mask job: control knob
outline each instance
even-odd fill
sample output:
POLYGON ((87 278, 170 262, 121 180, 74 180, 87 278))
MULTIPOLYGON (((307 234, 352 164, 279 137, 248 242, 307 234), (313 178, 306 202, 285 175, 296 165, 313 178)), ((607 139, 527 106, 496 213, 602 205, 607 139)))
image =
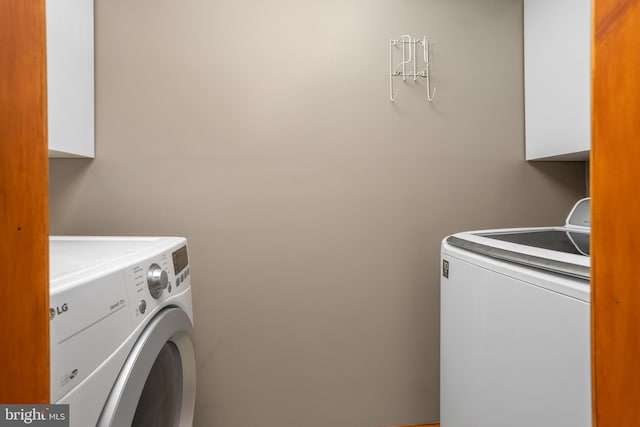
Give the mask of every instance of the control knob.
POLYGON ((168 275, 160 266, 156 264, 152 264, 149 268, 147 275, 148 288, 152 297, 155 299, 157 299, 162 295, 163 291, 168 285, 168 275))

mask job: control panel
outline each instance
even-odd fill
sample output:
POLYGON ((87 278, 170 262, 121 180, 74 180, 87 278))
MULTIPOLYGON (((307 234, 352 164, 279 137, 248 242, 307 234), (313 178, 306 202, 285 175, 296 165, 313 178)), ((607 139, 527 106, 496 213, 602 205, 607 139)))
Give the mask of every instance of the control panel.
POLYGON ((129 271, 127 284, 130 299, 133 303, 131 308, 133 318, 137 321, 142 319, 144 315, 151 311, 171 295, 179 293, 190 284, 190 272, 186 244, 174 250, 166 252, 144 262, 133 265, 129 271))
POLYGON ((573 208, 567 218, 566 222, 567 226, 576 226, 587 229, 591 227, 590 211, 590 198, 585 198, 578 201, 573 208))

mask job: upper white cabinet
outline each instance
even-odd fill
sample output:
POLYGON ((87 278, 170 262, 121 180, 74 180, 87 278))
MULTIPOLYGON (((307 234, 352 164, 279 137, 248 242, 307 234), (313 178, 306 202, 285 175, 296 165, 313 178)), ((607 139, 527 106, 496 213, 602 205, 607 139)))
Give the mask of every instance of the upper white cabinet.
POLYGON ((590 67, 591 0, 524 0, 524 44, 526 159, 565 160, 588 160, 591 140, 590 67))
POLYGON ((94 27, 93 0, 46 0, 48 116, 49 157, 94 157, 94 27))

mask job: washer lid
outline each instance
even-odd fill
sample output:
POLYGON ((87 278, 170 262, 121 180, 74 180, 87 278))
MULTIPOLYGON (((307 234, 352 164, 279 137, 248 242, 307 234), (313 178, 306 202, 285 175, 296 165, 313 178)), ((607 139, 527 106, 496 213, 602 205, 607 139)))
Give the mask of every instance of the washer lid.
POLYGON ((494 258, 516 263, 561 274, 588 280, 590 279, 590 198, 585 198, 578 201, 573 207, 566 220, 565 226, 560 227, 526 228, 487 230, 458 233, 445 239, 446 243, 473 252, 494 258))
POLYGON ((590 233, 569 229, 546 229, 548 230, 529 231, 478 233, 478 235, 492 239, 545 249, 576 255, 589 256, 589 249, 590 233))
POLYGON ((503 231, 458 233, 445 239, 446 244, 489 257, 551 272, 586 280, 590 279, 590 257, 573 252, 566 252, 519 243, 510 242, 508 238, 524 234, 532 234, 555 235, 555 233, 570 233, 565 229, 528 229, 503 231))

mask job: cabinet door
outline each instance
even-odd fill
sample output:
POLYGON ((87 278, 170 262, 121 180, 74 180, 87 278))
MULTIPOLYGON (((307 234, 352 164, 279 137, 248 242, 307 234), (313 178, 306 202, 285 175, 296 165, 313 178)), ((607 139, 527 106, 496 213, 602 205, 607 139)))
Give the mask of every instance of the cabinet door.
POLYGON ((93 31, 94 25, 93 0, 46 0, 47 53, 48 121, 49 157, 94 157, 94 42, 93 31))
POLYGON ((525 94, 526 160, 557 157, 557 160, 588 160, 591 140, 590 117, 590 48, 591 0, 524 0, 525 94))

